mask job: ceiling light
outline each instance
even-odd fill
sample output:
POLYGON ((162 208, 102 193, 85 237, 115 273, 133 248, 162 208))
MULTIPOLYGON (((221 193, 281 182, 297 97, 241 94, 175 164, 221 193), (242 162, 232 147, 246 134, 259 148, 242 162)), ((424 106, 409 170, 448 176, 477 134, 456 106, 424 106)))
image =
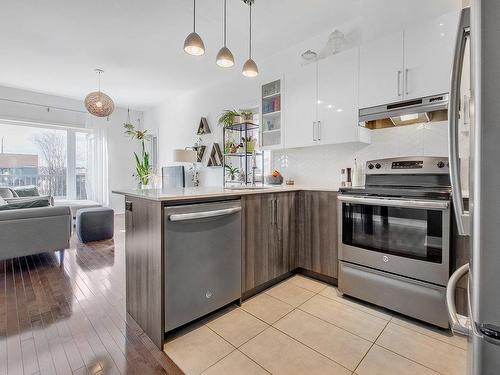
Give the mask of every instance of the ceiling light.
POLYGON ((98 91, 93 92, 87 95, 84 102, 86 108, 88 112, 95 116, 100 117, 106 117, 110 115, 114 110, 114 103, 112 99, 107 95, 101 91, 101 87, 100 85, 101 75, 105 72, 101 69, 95 69, 95 71, 98 75, 98 80, 99 82, 98 87, 98 91))
POLYGON ((254 2, 254 0, 242 0, 249 5, 249 59, 243 64, 242 74, 247 77, 255 77, 259 74, 257 65, 252 58, 252 5, 254 2))
POLYGON ((340 113, 341 112, 343 112, 343 109, 339 108, 340 109, 335 110, 340 113))
POLYGON ((333 105, 329 104, 328 107, 330 109, 334 107, 333 105))
POLYGON ((205 47, 203 41, 200 36, 196 33, 195 29, 196 25, 196 0, 193 0, 193 32, 188 35, 185 40, 184 45, 184 51, 191 55, 199 56, 205 54, 205 47))
POLYGON ((217 55, 216 60, 217 65, 225 68, 228 67, 232 67, 234 64, 234 58, 230 50, 226 47, 227 31, 226 29, 227 25, 227 17, 226 15, 227 11, 227 7, 226 0, 224 0, 224 15, 223 30, 224 36, 223 34, 224 45, 219 51, 217 55))
POLYGON ((301 54, 301 56, 304 60, 308 61, 315 60, 317 57, 317 53, 309 49, 301 54))

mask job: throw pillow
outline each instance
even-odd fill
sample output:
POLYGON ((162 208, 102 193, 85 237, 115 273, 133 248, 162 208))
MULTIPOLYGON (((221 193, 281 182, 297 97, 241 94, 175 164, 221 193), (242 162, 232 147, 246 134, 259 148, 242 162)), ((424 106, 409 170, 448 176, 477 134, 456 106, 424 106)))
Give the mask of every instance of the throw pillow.
POLYGON ((0 205, 0 210, 5 210, 20 209, 29 208, 46 207, 50 206, 50 201, 49 197, 29 197, 27 198, 13 198, 8 200, 6 205, 0 205))
POLYGON ((3 206, 8 204, 1 196, 0 199, 0 206, 3 206))
POLYGON ((13 189, 15 193, 16 193, 18 197, 33 197, 38 196, 40 195, 37 186, 21 186, 17 187, 14 187, 13 189))
POLYGON ((8 187, 0 187, 0 197, 5 198, 13 198, 18 197, 17 193, 12 189, 8 187))

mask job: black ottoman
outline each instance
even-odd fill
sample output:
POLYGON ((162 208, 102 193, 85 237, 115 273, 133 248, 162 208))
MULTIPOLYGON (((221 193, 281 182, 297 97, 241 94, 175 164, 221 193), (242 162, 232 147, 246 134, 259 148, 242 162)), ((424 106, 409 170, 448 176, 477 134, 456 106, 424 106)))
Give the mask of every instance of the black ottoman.
POLYGON ((97 207, 95 208, 86 208, 78 210, 76 216, 76 232, 79 239, 83 243, 108 239, 113 238, 114 232, 114 212, 112 209, 104 207, 97 207))

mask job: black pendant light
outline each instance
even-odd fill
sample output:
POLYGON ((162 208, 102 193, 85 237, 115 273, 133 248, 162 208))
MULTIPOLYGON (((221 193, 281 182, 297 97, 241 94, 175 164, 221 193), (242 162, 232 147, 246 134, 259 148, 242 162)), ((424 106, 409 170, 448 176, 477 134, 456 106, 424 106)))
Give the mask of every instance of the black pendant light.
POLYGON ((223 38, 223 42, 224 42, 223 46, 219 51, 217 55, 216 60, 217 65, 225 68, 234 66, 234 58, 230 50, 226 47, 227 35, 227 3, 226 5, 227 0, 224 0, 224 11, 223 34, 224 32, 223 38))
POLYGON ((184 45, 184 51, 191 55, 199 56, 205 54, 205 47, 203 41, 200 36, 196 32, 196 0, 193 0, 193 32, 188 35, 185 40, 184 45))
POLYGON ((252 6, 255 0, 242 0, 249 5, 249 59, 243 64, 242 74, 247 77, 255 77, 259 74, 257 65, 252 58, 252 6))

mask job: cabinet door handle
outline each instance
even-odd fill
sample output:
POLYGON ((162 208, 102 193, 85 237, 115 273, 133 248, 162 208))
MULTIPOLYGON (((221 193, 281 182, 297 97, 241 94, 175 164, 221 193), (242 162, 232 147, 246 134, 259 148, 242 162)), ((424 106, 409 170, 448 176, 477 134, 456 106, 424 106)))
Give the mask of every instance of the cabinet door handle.
POLYGON ((316 124, 317 124, 314 120, 313 125, 313 141, 317 141, 316 136, 316 124))
POLYGON ((275 201, 275 225, 278 225, 278 202, 276 198, 275 201))
POLYGON ((409 95, 409 83, 408 79, 409 73, 409 69, 407 69, 409 68, 405 69, 405 84, 404 82, 405 88, 405 94, 408 95, 409 95))
POLYGON ((318 135, 317 140, 320 141, 321 139, 321 121, 318 121, 317 123, 318 131, 318 135))
POLYGON ((401 89, 401 77, 402 71, 400 70, 398 70, 397 75, 397 93, 398 97, 402 96, 401 89))

